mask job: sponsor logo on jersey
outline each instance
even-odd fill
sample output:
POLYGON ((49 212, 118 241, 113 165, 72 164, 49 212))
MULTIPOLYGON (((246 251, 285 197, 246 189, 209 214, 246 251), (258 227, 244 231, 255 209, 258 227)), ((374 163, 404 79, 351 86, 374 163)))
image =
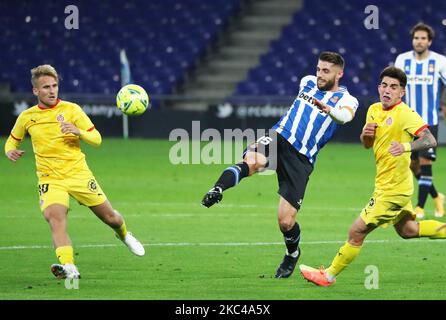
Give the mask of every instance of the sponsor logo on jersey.
POLYGON ((421 85, 423 84, 428 85, 433 84, 433 76, 431 75, 424 76, 422 75, 415 75, 411 76, 408 76, 407 79, 407 84, 417 85, 417 84, 421 85))
POLYGON ((303 99, 303 100, 307 101, 312 104, 313 102, 313 100, 314 98, 308 95, 303 92, 298 96, 299 99, 303 99))

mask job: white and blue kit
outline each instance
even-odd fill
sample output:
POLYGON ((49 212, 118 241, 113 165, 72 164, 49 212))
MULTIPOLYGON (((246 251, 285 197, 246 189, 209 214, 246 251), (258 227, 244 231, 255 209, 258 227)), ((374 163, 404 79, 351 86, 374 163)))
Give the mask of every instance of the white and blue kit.
POLYGON ((300 81, 299 93, 287 112, 272 129, 274 136, 262 137, 254 144, 248 147, 246 151, 262 152, 267 158, 269 163, 275 163, 268 168, 276 170, 279 187, 278 193, 298 210, 301 206, 307 183, 312 172, 317 155, 322 147, 331 139, 340 126, 339 121, 343 123, 351 121, 358 107, 358 102, 356 98, 350 95, 346 88, 342 87, 337 91, 322 91, 317 88, 317 76, 306 76, 300 81), (313 103, 314 98, 328 105, 332 108, 329 115, 319 110, 313 103), (342 121, 334 115, 342 115, 345 111, 347 115, 342 121), (273 148, 274 144, 276 148, 274 153, 273 148))
POLYGON ((407 78, 406 93, 403 99, 407 105, 417 112, 430 127, 438 125, 438 114, 440 107, 441 83, 446 84, 446 57, 430 50, 427 59, 421 60, 416 60, 414 51, 408 51, 397 56, 395 63, 395 67, 402 69, 406 74, 407 78))
POLYGON ((312 103, 313 98, 317 99, 333 108, 339 109, 343 107, 349 107, 354 114, 358 107, 358 101, 355 97, 351 96, 346 88, 341 86, 339 90, 335 92, 329 91, 322 91, 317 88, 317 76, 306 76, 301 81, 298 95, 291 106, 288 111, 273 128, 282 136, 301 154, 305 156, 309 159, 310 163, 314 164, 317 155, 320 150, 333 136, 340 126, 329 115, 322 112, 312 103))

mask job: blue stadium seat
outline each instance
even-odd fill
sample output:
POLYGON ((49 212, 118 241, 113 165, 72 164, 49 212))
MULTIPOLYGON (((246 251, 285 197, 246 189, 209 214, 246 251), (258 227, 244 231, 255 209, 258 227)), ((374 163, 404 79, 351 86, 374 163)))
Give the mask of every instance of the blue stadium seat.
POLYGON ((118 92, 120 85, 119 76, 120 68, 119 53, 121 49, 125 49, 130 63, 133 81, 145 87, 150 94, 170 94, 184 79, 186 74, 192 70, 222 29, 226 26, 231 15, 235 14, 240 7, 241 0, 162 0, 140 0, 76 1, 80 14, 79 30, 68 30, 64 28, 65 13, 65 2, 49 1, 43 6, 35 1, 27 0, 19 2, 0 1, 0 11, 9 13, 0 16, 0 43, 2 47, 2 59, 0 59, 0 70, 9 70, 0 72, 0 81, 10 82, 13 91, 29 91, 29 69, 43 63, 53 63, 61 75, 63 91, 77 93, 103 93, 118 92))
POLYGON ((315 67, 318 54, 324 50, 336 51, 341 53, 346 61, 345 74, 340 84, 346 85, 352 94, 361 95, 376 95, 376 89, 379 73, 382 69, 393 62, 398 54, 411 49, 411 41, 409 33, 411 27, 419 21, 423 21, 433 26, 437 33, 432 50, 445 54, 446 50, 445 40, 446 36, 445 27, 442 23, 446 9, 446 2, 442 1, 428 0, 423 1, 411 0, 395 3, 389 0, 377 0, 372 3, 380 8, 379 17, 380 27, 377 31, 364 28, 364 20, 366 16, 364 10, 367 3, 360 1, 349 2, 337 1, 313 0, 304 2, 303 10, 296 12, 293 17, 292 22, 283 28, 280 37, 272 41, 268 52, 260 58, 260 63, 249 71, 247 79, 238 84, 233 95, 286 94, 295 95, 298 88, 298 80, 308 74, 315 74, 315 67))

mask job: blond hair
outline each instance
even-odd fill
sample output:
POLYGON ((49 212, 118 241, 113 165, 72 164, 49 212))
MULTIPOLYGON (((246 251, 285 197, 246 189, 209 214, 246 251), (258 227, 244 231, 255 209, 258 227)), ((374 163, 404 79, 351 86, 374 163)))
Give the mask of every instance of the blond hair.
POLYGON ((57 72, 54 67, 48 64, 44 64, 46 65, 40 65, 32 69, 31 70, 31 81, 33 86, 36 87, 38 79, 43 76, 50 76, 54 78, 58 83, 58 76, 57 72))

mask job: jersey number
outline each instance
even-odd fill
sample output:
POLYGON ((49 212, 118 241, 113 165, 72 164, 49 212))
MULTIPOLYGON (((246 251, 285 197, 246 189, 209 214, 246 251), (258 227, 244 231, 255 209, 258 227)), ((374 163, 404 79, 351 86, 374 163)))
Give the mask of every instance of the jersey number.
POLYGON ((39 186, 39 195, 41 195, 47 192, 49 187, 49 184, 42 184, 40 185, 39 186))

